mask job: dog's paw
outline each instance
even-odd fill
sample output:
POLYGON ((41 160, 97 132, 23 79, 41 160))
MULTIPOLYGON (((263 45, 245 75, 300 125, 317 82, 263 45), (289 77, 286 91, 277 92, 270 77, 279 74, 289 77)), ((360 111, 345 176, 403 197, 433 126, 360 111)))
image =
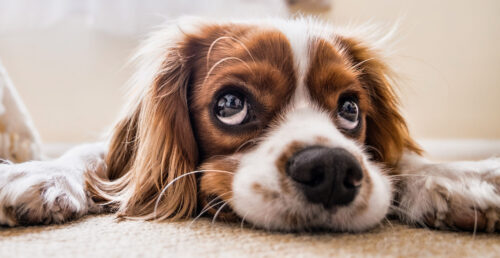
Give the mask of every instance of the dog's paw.
POLYGON ((433 164, 423 167, 406 177, 403 182, 403 187, 400 188, 398 212, 402 218, 408 222, 423 224, 434 228, 443 229, 463 230, 492 232, 500 230, 500 158, 474 162, 460 162, 444 164, 433 164))
POLYGON ((74 168, 65 166, 58 163, 34 161, 20 164, 4 164, 0 165, 0 224, 9 226, 41 224, 60 223, 79 217, 98 208, 86 195, 84 190, 83 177, 79 171, 74 171, 74 168))

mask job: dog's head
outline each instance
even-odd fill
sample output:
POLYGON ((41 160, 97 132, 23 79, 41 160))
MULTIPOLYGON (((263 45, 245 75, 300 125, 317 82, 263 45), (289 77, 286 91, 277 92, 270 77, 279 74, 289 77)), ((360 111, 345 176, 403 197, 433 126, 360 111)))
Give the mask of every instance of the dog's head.
POLYGON ((387 76, 388 70, 374 49, 356 37, 308 19, 249 22, 215 23, 189 19, 160 30, 149 39, 139 54, 139 70, 135 78, 132 100, 124 119, 117 124, 107 160, 111 184, 102 186, 108 198, 119 202, 119 214, 149 219, 184 218, 204 211, 226 220, 240 218, 260 227, 282 230, 300 230, 311 228, 358 231, 376 225, 385 215, 391 202, 391 183, 382 168, 396 164, 404 149, 418 150, 408 135, 405 123, 398 110, 395 96, 387 76))

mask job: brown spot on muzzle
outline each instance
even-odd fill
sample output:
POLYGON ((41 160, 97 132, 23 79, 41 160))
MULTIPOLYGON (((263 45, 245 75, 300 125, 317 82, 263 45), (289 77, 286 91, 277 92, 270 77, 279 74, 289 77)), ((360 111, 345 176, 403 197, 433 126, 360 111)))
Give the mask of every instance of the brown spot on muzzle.
POLYGON ((358 201, 356 202, 354 207, 356 211, 355 212, 359 214, 360 213, 364 211, 368 207, 368 203, 370 196, 372 193, 372 189, 373 187, 371 178, 369 173, 363 161, 358 158, 357 158, 359 163, 362 168, 363 173, 363 177, 361 185, 360 192, 358 193, 358 197, 354 200, 358 199, 358 201))
POLYGON ((307 144, 302 142, 294 141, 287 145, 287 146, 284 150, 280 156, 276 161, 275 164, 279 172, 279 177, 281 189, 284 193, 288 194, 291 193, 291 189, 294 187, 288 178, 286 170, 287 170, 287 164, 289 160, 294 154, 307 146, 307 144))
POLYGON ((261 185, 262 184, 255 183, 253 185, 252 183, 252 188, 256 194, 257 193, 260 196, 266 201, 271 201, 276 199, 279 198, 279 192, 274 191, 266 188, 261 185))

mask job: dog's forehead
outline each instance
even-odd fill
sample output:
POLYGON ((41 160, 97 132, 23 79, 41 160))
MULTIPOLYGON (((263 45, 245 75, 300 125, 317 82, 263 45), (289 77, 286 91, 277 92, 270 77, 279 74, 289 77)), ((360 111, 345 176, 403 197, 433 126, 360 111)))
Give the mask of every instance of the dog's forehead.
MULTIPOLYGON (((356 80, 357 75, 355 69, 351 69, 349 57, 345 50, 346 42, 342 42, 342 37, 330 30, 313 22, 276 21, 272 20, 266 22, 251 24, 234 24, 217 27, 212 27, 213 33, 205 44, 208 49, 206 53, 207 67, 212 67, 201 74, 212 76, 222 69, 237 63, 246 63, 255 66, 244 65, 250 70, 257 66, 263 67, 268 65, 281 71, 283 75, 289 77, 289 89, 304 97, 309 90, 312 95, 331 94, 349 86, 356 80), (337 87, 326 87, 330 91, 325 92, 318 80, 333 80, 331 84, 337 87)), ((265 90, 269 90, 268 85, 257 85, 252 86, 263 86, 265 90)))
POLYGON ((290 47, 292 58, 294 64, 295 82, 295 93, 292 100, 296 106, 301 106, 310 104, 310 102, 317 102, 326 109, 334 108, 340 93, 347 91, 363 95, 363 90, 358 80, 359 73, 351 62, 348 52, 346 48, 347 41, 344 41, 341 35, 337 35, 331 30, 324 26, 320 26, 316 23, 310 21, 306 22, 290 22, 273 24, 273 27, 279 31, 284 37, 290 47))
POLYGON ((298 81, 303 81, 309 65, 312 45, 314 39, 309 31, 308 26, 301 24, 290 24, 286 23, 284 24, 277 24, 276 27, 286 38, 291 47, 294 62, 298 81))

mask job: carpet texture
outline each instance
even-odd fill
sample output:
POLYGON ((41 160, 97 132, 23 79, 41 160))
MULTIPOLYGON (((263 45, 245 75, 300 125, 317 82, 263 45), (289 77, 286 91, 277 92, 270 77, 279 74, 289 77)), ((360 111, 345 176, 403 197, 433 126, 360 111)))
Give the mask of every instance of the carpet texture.
POLYGON ((202 219, 192 224, 190 222, 164 223, 136 221, 127 221, 117 222, 112 215, 87 216, 80 220, 64 225, 11 228, 0 228, 0 257, 169 257, 173 256, 220 257, 239 257, 243 256, 260 257, 309 257, 314 256, 331 257, 388 256, 397 257, 438 256, 461 257, 465 256, 486 257, 498 257, 500 253, 500 234, 478 234, 474 236, 470 233, 433 231, 421 228, 413 228, 393 222, 387 223, 366 233, 358 234, 333 233, 297 234, 272 233, 261 230, 219 223, 212 224, 211 220, 202 219))

